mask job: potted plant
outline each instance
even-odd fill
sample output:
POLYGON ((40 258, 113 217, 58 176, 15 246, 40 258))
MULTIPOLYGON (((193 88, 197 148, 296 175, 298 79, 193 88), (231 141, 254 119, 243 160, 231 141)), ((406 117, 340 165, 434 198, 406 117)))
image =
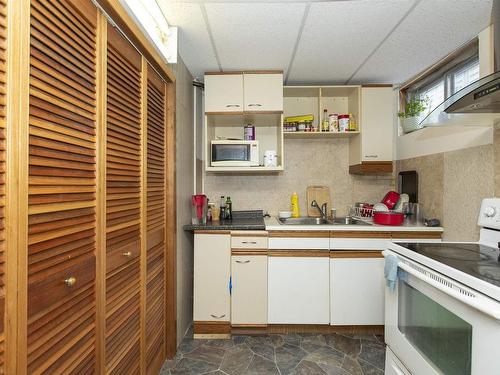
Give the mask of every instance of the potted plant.
POLYGON ((428 108, 430 101, 431 100, 427 97, 423 98, 415 98, 410 100, 406 103, 404 112, 398 112, 398 116, 401 120, 402 127, 405 132, 413 131, 418 129, 421 118, 421 114, 428 108))

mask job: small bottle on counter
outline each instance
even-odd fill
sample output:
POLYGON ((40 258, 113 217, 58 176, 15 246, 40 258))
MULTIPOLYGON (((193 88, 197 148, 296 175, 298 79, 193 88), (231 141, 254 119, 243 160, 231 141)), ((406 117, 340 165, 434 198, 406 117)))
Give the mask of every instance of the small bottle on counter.
POLYGON ((230 196, 227 196, 225 207, 225 218, 229 220, 232 220, 232 204, 230 196))
POLYGON ((212 203, 207 200, 207 206, 208 206, 207 210, 206 219, 207 223, 211 223, 213 218, 212 213, 212 209, 213 203, 212 203))
POLYGON ((220 211, 219 216, 220 214, 220 220, 222 221, 224 220, 226 215, 225 214, 225 198, 226 197, 222 196, 220 198, 220 211))
POLYGON ((300 217, 300 211, 298 199, 298 194, 295 192, 294 192, 291 197, 291 206, 292 216, 293 218, 297 218, 300 217))

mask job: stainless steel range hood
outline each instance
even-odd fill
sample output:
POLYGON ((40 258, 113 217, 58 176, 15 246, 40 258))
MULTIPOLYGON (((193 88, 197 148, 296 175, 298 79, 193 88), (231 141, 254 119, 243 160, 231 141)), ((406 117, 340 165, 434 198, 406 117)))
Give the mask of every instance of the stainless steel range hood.
POLYGON ((470 113, 500 113, 500 0, 493 0, 492 13, 492 21, 494 29, 494 45, 495 67, 495 73, 485 77, 475 82, 461 90, 446 100, 444 104, 444 112, 451 114, 470 113))

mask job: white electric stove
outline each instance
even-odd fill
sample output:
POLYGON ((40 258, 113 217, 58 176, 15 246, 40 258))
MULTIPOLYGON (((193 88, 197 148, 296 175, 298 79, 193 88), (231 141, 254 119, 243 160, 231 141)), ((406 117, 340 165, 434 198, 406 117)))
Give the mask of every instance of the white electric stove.
POLYGON ((386 287, 385 320, 385 339, 388 346, 386 361, 386 375, 401 375, 405 374, 420 375, 442 374, 451 375, 500 375, 500 198, 483 199, 479 215, 480 239, 478 243, 452 242, 428 243, 390 243, 384 253, 384 257, 397 256, 399 278, 394 289, 386 287))

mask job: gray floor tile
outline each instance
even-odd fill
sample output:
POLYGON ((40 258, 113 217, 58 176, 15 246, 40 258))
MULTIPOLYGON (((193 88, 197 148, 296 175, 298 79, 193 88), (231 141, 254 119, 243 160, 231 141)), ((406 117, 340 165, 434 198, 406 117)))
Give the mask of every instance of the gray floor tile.
POLYGON ((222 362, 225 353, 225 349, 217 348, 203 345, 184 355, 184 358, 190 358, 207 362, 216 365, 216 370, 222 362))
POLYGON ((253 357, 253 353, 247 346, 243 344, 244 345, 238 345, 234 347, 227 350, 224 356, 222 364, 220 368, 222 370, 226 373, 230 375, 235 375, 242 374, 248 367, 253 357))
POLYGON ((258 355, 254 355, 250 364, 248 368, 244 374, 253 375, 274 374, 279 375, 279 373, 275 362, 267 359, 258 355))
POLYGON ((325 335, 326 343, 331 347, 337 350, 349 355, 356 356, 360 352, 361 346, 361 340, 358 338, 354 338, 338 334, 328 334, 330 335, 325 335))
POLYGON ((357 357, 371 364, 380 369, 384 369, 385 359, 385 349, 382 347, 378 347, 367 345, 362 345, 361 351, 357 357))
POLYGON ((300 362, 292 373, 294 375, 326 375, 327 373, 317 364, 316 363, 305 360, 304 360, 300 362))

